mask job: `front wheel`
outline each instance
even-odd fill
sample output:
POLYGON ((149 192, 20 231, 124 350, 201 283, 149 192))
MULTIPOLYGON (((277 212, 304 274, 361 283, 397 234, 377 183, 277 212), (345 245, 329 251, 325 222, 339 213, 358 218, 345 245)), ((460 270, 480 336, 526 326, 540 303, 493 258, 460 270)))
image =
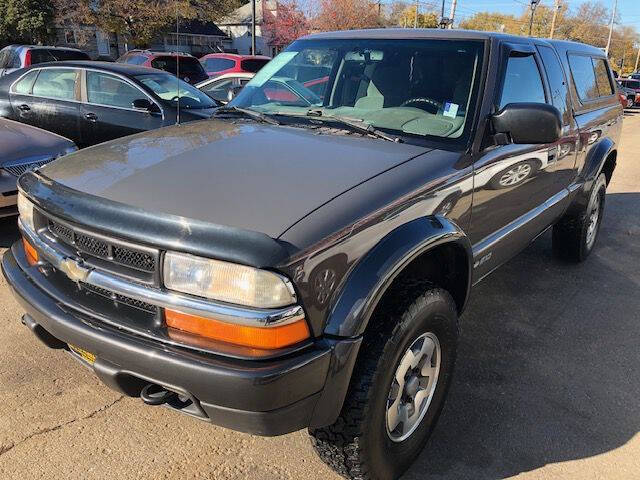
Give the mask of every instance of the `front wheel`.
POLYGON ((432 432, 441 411, 453 373, 458 341, 458 323, 456 307, 449 293, 439 288, 429 288, 396 317, 381 318, 385 313, 377 315, 371 322, 376 322, 365 336, 346 399, 338 420, 328 427, 309 430, 314 448, 323 461, 347 479, 380 480, 397 478, 406 470, 420 453, 432 432))

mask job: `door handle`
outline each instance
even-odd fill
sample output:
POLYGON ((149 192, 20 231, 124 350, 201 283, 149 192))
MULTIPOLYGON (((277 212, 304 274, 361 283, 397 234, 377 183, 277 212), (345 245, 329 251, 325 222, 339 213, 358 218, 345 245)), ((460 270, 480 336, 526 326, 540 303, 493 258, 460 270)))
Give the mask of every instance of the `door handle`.
POLYGON ((91 112, 86 114, 85 113, 85 117, 88 121, 92 122, 96 122, 98 118, 96 114, 91 112))
POLYGON ((25 112, 30 111, 30 107, 26 104, 22 104, 17 107, 19 111, 25 112))

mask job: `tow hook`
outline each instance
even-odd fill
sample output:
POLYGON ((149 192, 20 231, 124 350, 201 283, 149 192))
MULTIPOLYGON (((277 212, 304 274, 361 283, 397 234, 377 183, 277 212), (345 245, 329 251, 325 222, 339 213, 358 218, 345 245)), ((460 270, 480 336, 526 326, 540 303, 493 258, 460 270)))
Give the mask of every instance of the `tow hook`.
POLYGON ((155 406, 161 405, 169 402, 176 398, 178 394, 174 392, 168 390, 161 386, 156 384, 150 383, 143 388, 140 394, 141 399, 145 404, 155 406))

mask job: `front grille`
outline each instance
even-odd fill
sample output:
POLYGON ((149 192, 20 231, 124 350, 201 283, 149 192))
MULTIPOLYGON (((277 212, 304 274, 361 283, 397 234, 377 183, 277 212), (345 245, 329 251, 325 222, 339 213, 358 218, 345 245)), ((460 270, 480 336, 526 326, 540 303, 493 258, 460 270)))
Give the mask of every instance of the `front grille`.
POLYGON ((53 159, 53 158, 45 160, 17 165, 8 166, 4 166, 3 169, 12 175, 18 177, 26 172, 50 163, 53 159))
POLYGON ((73 236, 75 240, 75 245, 82 251, 86 252, 92 255, 104 258, 108 258, 109 254, 109 247, 107 243, 90 236, 82 234, 77 234, 73 236))
POLYGON ((60 240, 82 252, 88 253, 90 255, 141 271, 146 272, 155 273, 157 266, 157 255, 141 250, 118 244, 118 242, 111 242, 83 232, 76 231, 72 228, 59 222, 53 221, 49 221, 49 231, 60 240))
POLYGON ((114 293, 106 289, 82 282, 78 283, 82 289, 90 293, 95 294, 113 301, 117 304, 123 304, 147 312, 155 314, 158 312, 158 307, 140 300, 114 293))

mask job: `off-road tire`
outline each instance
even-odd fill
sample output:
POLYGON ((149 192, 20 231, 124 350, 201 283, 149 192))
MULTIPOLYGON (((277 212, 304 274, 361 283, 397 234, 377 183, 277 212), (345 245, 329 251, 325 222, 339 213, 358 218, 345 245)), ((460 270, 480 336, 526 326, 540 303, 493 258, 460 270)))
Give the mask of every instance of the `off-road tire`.
POLYGON ((357 480, 384 480, 398 478, 411 464, 423 449, 434 428, 443 406, 454 368, 459 334, 457 310, 454 302, 448 291, 423 283, 417 287, 399 289, 398 301, 374 314, 364 339, 342 410, 336 422, 330 426, 309 430, 314 448, 323 461, 345 478, 357 480), (387 432, 386 413, 389 391, 400 360, 414 340, 427 331, 437 335, 441 350, 440 371, 433 396, 424 416, 413 433, 402 442, 393 442, 387 432))
POLYGON ((594 182, 590 193, 588 205, 580 211, 566 214, 553 228, 552 241, 554 254, 561 259, 576 263, 584 261, 592 252, 597 240, 604 213, 607 182, 603 172, 594 182), (593 241, 588 243, 588 234, 590 222, 590 216, 594 208, 595 202, 599 202, 599 213, 593 241))

